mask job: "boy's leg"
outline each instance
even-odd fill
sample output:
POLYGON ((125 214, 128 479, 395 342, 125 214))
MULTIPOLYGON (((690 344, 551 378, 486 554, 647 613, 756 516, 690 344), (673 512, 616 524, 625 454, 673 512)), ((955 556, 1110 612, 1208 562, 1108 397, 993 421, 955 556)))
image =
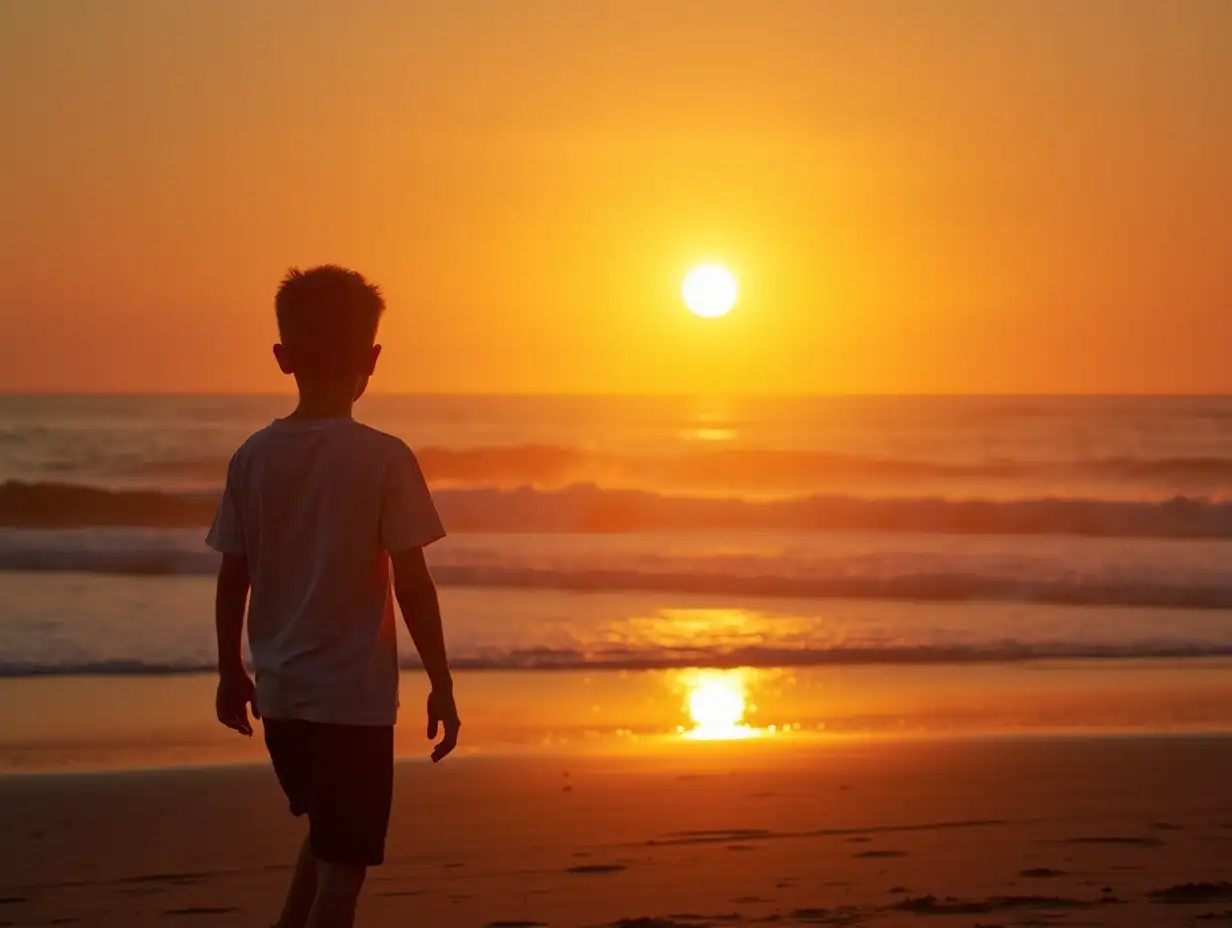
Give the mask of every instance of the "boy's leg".
POLYGON ((317 862, 312 852, 310 839, 306 837, 303 842, 298 856, 294 873, 282 913, 275 928, 305 928, 317 894, 317 862))
POLYGON ((356 905, 368 867, 382 864, 391 806, 393 782, 393 726, 359 726, 319 724, 315 726, 313 769, 313 793, 309 810, 311 848, 316 861, 316 896, 307 924, 309 928, 352 928, 356 905))
MULTIPOLYGON (((300 720, 280 720, 265 718, 263 722, 265 740, 276 775, 288 799, 292 815, 305 816, 309 813, 314 790, 313 777, 315 732, 311 723, 300 720)), ((306 925, 316 892, 316 862, 307 837, 301 847, 282 913, 277 923, 277 928, 302 928, 306 925)))
POLYGON ((353 928, 358 899, 366 874, 366 868, 316 861, 316 894, 306 928, 353 928))

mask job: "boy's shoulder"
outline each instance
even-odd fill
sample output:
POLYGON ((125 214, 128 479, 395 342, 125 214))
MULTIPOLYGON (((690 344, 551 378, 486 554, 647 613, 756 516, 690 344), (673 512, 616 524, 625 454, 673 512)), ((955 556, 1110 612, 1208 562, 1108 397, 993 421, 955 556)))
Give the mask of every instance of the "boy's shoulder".
POLYGON ((365 440, 392 450, 410 452, 410 448, 404 440, 392 434, 380 430, 356 420, 350 420, 356 435, 360 436, 365 440))
POLYGON ((404 440, 392 434, 380 430, 353 419, 345 422, 341 433, 343 440, 364 445, 366 449, 370 449, 395 457, 409 456, 413 458, 415 454, 404 440))
POLYGON ((414 459, 414 453, 401 438, 352 419, 296 422, 279 418, 250 435, 240 444, 233 457, 233 464, 242 463, 253 457, 298 441, 306 433, 327 432, 334 441, 362 446, 366 453, 397 457, 409 456, 414 459))

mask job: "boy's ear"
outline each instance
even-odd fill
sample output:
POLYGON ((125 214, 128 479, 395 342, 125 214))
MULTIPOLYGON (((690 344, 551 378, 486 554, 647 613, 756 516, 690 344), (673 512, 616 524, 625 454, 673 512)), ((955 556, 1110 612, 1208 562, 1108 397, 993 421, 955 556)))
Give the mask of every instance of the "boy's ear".
POLYGON ((288 351, 283 344, 275 344, 272 350, 281 371, 285 374, 289 375, 294 373, 293 364, 288 351))
POLYGON ((372 347, 369 359, 364 371, 365 375, 370 377, 374 374, 376 365, 382 349, 381 345, 377 344, 372 347))

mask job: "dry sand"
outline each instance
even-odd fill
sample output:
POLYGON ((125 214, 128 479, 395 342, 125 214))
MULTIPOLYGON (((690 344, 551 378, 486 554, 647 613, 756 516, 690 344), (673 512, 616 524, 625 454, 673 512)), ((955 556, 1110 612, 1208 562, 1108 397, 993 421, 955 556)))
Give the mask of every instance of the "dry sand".
MULTIPOLYGON (((422 761, 400 764, 387 865, 372 872, 361 908, 360 926, 630 926, 634 928, 767 925, 1155 926, 1232 924, 1232 739, 1181 737, 676 745, 640 755, 459 758, 435 769, 422 761)), ((267 926, 276 913, 302 827, 287 815, 271 773, 261 766, 188 770, 0 777, 0 924, 267 926)))

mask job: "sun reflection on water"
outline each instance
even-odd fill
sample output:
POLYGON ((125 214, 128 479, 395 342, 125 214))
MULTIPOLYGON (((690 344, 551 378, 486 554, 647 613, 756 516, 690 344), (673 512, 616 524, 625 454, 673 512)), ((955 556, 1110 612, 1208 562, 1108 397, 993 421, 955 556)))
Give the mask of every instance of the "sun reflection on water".
MULTIPOLYGON (((729 660, 743 650, 770 647, 785 648, 811 635, 815 640, 818 634, 813 620, 802 616, 744 608, 677 607, 660 609, 651 614, 635 615, 611 624, 606 633, 607 642, 613 646, 639 650, 654 650, 659 653, 669 652, 678 657, 693 658, 703 665, 709 659, 729 660)), ((741 552, 733 551, 730 556, 739 557, 741 552)))
POLYGON ((723 427, 696 427, 685 430, 681 433, 684 438, 702 442, 719 443, 732 441, 738 436, 734 429, 723 427))

